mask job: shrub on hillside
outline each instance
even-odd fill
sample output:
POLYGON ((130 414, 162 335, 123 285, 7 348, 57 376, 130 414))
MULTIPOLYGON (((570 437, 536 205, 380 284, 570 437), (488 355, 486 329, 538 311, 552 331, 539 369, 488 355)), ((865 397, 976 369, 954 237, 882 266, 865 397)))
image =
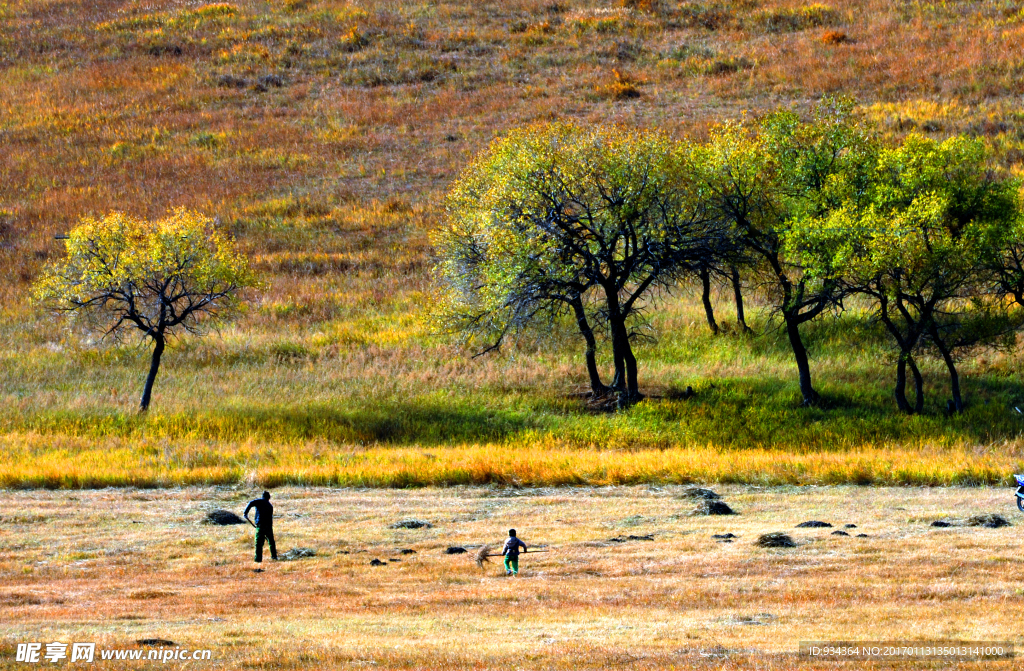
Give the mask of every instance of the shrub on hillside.
POLYGON ((829 45, 836 45, 848 43, 850 40, 845 32, 838 30, 829 30, 824 33, 821 39, 822 43, 829 45))
POLYGON ((630 75, 623 73, 617 69, 612 70, 612 77, 610 81, 600 83, 595 86, 595 92, 598 97, 618 101, 628 100, 638 98, 642 95, 637 83, 630 75))

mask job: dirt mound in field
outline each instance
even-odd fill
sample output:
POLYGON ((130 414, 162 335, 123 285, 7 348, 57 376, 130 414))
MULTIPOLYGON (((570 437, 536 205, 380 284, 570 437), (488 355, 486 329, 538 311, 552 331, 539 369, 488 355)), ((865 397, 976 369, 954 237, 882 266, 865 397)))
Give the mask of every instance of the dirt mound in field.
POLYGON ((849 536, 850 534, 844 531, 839 530, 831 532, 831 535, 836 536, 849 536))
POLYGON ((795 526, 798 528, 831 528, 833 525, 829 523, 815 520, 811 520, 800 523, 795 526))
POLYGON ((729 505, 722 501, 705 499, 700 502, 696 508, 692 511, 691 515, 732 515, 737 514, 729 505))
POLYGON ((403 520, 390 525, 389 528, 394 529, 409 529, 432 528, 432 524, 426 521, 414 519, 407 520, 403 520))
POLYGON ((207 513, 202 523, 216 525, 237 525, 246 523, 244 519, 231 511, 217 509, 207 513))
POLYGON ((317 554, 315 549, 304 547, 296 547, 283 554, 278 558, 282 561, 291 561, 303 558, 313 557, 317 554))
POLYGON ((1004 517, 998 514, 981 514, 969 517, 964 524, 967 526, 979 526, 987 528, 1000 528, 1012 525, 1004 517))
POLYGON ((698 487, 689 487, 681 492, 680 497, 694 499, 717 500, 721 498, 720 495, 711 490, 698 487))
POLYGON ((1012 526, 1006 518, 998 514, 990 514, 974 515, 965 519, 942 519, 933 521, 929 526, 942 528, 963 526, 993 528, 999 528, 1008 526, 1012 526))
POLYGON ((615 537, 608 539, 608 542, 621 543, 632 541, 654 541, 654 535, 628 535, 624 537, 615 537))
POLYGON ((467 552, 465 548, 458 546, 451 546, 446 549, 445 553, 449 555, 459 554, 463 554, 467 552))
POLYGON ((788 548, 795 547, 796 543, 790 536, 782 532, 772 532, 774 533, 763 534, 758 537, 754 544, 759 547, 784 547, 788 548))
POLYGON ((148 646, 152 647, 155 646, 170 647, 177 646, 175 642, 166 639, 154 638, 136 639, 136 643, 141 646, 148 646))

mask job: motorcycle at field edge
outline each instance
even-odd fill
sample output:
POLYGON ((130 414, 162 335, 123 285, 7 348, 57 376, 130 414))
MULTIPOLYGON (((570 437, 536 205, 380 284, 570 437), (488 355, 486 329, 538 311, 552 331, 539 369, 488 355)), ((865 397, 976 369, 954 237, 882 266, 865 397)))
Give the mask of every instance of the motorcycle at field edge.
POLYGON ((1016 493, 1017 506, 1019 510, 1024 511, 1024 475, 1018 474, 1014 474, 1018 487, 1016 493))

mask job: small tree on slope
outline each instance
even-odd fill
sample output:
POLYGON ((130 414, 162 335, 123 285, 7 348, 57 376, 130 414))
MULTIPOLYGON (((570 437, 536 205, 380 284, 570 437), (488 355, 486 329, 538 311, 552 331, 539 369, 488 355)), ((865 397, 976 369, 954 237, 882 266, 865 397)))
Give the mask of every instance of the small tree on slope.
POLYGON ((99 219, 86 218, 68 234, 66 258, 47 266, 33 291, 37 300, 59 314, 76 319, 94 331, 119 340, 134 332, 153 341, 151 362, 140 404, 141 412, 149 408, 153 387, 168 338, 180 334, 200 334, 208 321, 224 317, 239 304, 241 290, 257 284, 244 257, 235 250, 230 240, 214 228, 212 220, 181 208, 165 219, 151 223, 116 212, 99 219))

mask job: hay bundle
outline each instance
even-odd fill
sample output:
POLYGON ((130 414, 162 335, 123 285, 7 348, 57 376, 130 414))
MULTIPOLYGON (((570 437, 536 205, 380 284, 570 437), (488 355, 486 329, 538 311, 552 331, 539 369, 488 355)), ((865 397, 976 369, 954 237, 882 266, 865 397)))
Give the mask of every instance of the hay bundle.
POLYGON ((709 489, 697 487, 688 487, 681 493, 681 497, 686 498, 712 500, 717 500, 721 498, 719 494, 709 489))
POLYGON ((723 501, 708 499, 703 499, 691 513, 691 515, 699 516, 702 515, 732 515, 737 514, 730 506, 723 501))
POLYGON ((397 522, 389 526, 388 528, 395 529, 412 529, 431 528, 434 526, 427 521, 415 519, 409 519, 397 522))
POLYGON ((988 528, 997 528, 1011 526, 1009 522, 1002 516, 998 514, 980 514, 969 517, 966 522, 966 526, 978 526, 988 528))
POLYGON ((233 512, 220 509, 208 512, 203 521, 204 524, 223 525, 233 525, 246 524, 245 520, 233 512))
POLYGON ((475 553, 475 562, 482 570, 484 567, 484 563, 491 563, 489 558, 491 547, 488 545, 484 545, 475 553))
POLYGON ((774 532, 760 535, 754 544, 760 547, 784 547, 789 548, 797 546, 790 536, 782 532, 774 532))
POLYGON ((304 547, 296 547, 279 556, 281 561, 292 561, 303 558, 315 557, 317 553, 315 549, 304 547))

